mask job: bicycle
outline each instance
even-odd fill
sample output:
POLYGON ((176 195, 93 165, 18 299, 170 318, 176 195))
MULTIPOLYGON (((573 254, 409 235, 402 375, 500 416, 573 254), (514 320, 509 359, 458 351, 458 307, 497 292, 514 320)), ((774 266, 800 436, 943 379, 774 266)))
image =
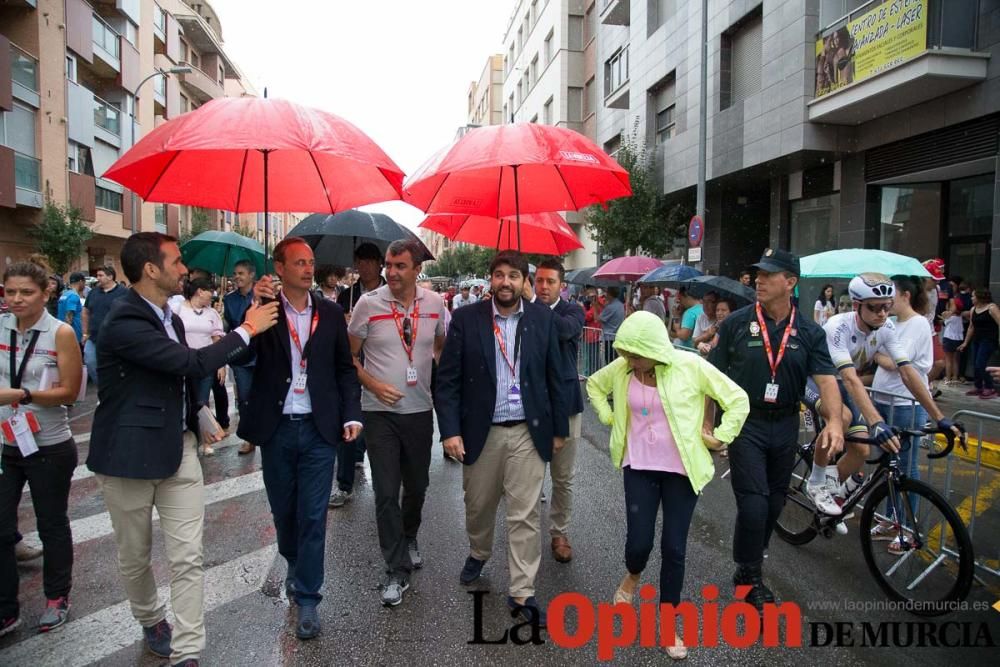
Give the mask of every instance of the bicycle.
MULTIPOLYGON (((880 456, 867 462, 878 466, 843 502, 841 516, 825 515, 815 507, 805 490, 813 464, 815 437, 809 442, 803 443, 798 453, 784 508, 776 526, 777 534, 789 544, 799 546, 811 542, 818 534, 831 539, 840 523, 865 499, 859 523, 859 534, 866 565, 879 586, 891 600, 906 603, 908 610, 919 616, 937 616, 952 610, 955 602, 964 600, 970 591, 974 576, 974 558, 972 542, 964 523, 954 508, 934 488, 923 482, 907 477, 899 467, 897 455, 879 449, 880 456), (875 525, 881 525, 883 531, 895 536, 899 543, 894 553, 872 533, 875 525), (888 507, 887 515, 878 513, 881 507, 888 507)), ((942 433, 948 440, 944 448, 928 453, 929 459, 946 457, 954 447, 955 435, 935 428, 916 430, 892 428, 896 434, 922 438, 926 435, 942 433)), ((845 441, 873 444, 869 437, 845 436, 845 441)), ((814 412, 813 417, 819 434, 820 422, 814 412)), ((961 445, 965 447, 964 432, 961 445)))

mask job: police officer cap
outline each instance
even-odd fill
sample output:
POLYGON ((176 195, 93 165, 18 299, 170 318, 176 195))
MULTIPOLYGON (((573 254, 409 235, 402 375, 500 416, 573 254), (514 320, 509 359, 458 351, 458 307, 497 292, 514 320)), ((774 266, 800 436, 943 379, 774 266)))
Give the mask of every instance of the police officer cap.
POLYGON ((800 264, 798 256, 790 252, 780 249, 766 248, 759 262, 753 265, 756 268, 772 273, 787 271, 797 276, 800 276, 800 264))

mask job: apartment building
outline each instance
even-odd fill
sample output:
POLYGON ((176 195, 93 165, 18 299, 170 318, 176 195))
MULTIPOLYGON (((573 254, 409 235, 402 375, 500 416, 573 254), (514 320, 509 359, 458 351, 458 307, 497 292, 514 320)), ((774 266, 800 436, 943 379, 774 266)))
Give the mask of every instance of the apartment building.
MULTIPOLYGON (((45 197, 77 207, 95 231, 77 268, 92 270, 103 264, 117 264, 122 241, 135 231, 159 230, 177 236, 199 217, 215 229, 256 228, 263 239, 263 215, 240 215, 214 210, 199 211, 186 206, 146 203, 116 183, 100 178, 104 171, 149 130, 213 99, 227 95, 252 95, 256 92, 224 50, 221 24, 210 3, 171 0, 19 0, 0 3, 0 222, 0 261, 9 262, 33 252, 33 244, 26 231, 40 219, 45 197), (169 73, 180 66, 190 70, 182 73, 169 73)), ((283 213, 272 218, 273 241, 280 239, 293 219, 283 213)))
MULTIPOLYGON (((502 116, 505 122, 533 122, 570 128, 594 139, 597 127, 596 67, 598 15, 600 9, 596 0, 518 0, 504 33, 502 116)), ((585 247, 568 255, 565 261, 567 268, 580 268, 597 264, 597 247, 585 228, 583 213, 571 212, 565 216, 585 247)))
MULTIPOLYGON (((991 238, 1000 231, 997 160, 1000 155, 1000 55, 1000 31, 994 2, 975 0, 714 0, 708 2, 707 151, 707 208, 704 258, 706 269, 733 275, 758 257, 763 246, 782 245, 804 255, 836 247, 882 248, 922 258, 941 256, 948 264, 948 273, 1000 289, 1000 258, 991 238)), ((693 200, 697 180, 702 2, 673 0, 599 0, 598 58, 603 73, 597 139, 610 151, 636 123, 645 142, 656 151, 659 177, 669 198, 693 200)))

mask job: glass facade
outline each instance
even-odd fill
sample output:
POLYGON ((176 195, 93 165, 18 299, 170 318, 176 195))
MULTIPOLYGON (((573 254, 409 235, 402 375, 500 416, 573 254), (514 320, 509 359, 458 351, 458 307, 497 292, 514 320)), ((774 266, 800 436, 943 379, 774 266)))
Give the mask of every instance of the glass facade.
POLYGON ((836 229, 839 225, 840 195, 836 193, 820 197, 792 201, 790 208, 790 243, 792 252, 803 256, 838 248, 836 229))

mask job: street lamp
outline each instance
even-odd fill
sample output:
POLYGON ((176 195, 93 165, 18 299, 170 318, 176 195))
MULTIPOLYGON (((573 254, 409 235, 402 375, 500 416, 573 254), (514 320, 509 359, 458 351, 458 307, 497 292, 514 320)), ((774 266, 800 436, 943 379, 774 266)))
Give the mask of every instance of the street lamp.
MULTIPOLYGON (((142 86, 147 82, 159 76, 165 77, 171 74, 184 74, 192 72, 192 68, 187 65, 181 65, 168 68, 157 68, 154 72, 143 79, 136 87, 134 91, 134 101, 130 112, 131 130, 130 134, 129 149, 136 144, 136 111, 138 107, 140 98, 139 93, 142 86)), ((137 208, 135 193, 132 194, 131 201, 132 214, 131 219, 131 233, 136 234, 137 208)))

